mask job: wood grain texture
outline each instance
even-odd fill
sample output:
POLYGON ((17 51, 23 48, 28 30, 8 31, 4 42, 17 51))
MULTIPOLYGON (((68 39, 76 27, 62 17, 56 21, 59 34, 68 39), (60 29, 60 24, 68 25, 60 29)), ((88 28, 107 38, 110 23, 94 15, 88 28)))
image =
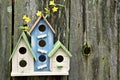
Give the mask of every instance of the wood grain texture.
MULTIPOLYGON (((118 64, 120 64, 120 49, 119 51, 120 47, 120 2, 117 2, 117 6, 116 4, 117 8, 117 13, 116 11, 117 16, 116 17, 117 21, 118 33, 118 38, 119 43, 118 46, 119 44, 118 48, 119 47, 118 51, 118 55, 117 59, 118 57, 117 61, 118 59, 118 64)), ((118 73, 117 71, 118 76, 118 80, 120 79, 120 65, 117 66, 118 70, 117 69, 118 73)))
POLYGON ((118 48, 118 35, 117 30, 118 32, 118 28, 116 25, 116 4, 114 1, 110 0, 105 1, 101 0, 95 1, 97 0, 83 0, 79 1, 75 0, 73 1, 71 1, 71 10, 70 15, 71 13, 70 24, 70 46, 69 45, 71 52, 72 50, 73 58, 71 64, 72 64, 71 69, 71 76, 69 76, 69 80, 114 80, 118 80, 118 76, 117 67, 115 66, 120 66, 117 64, 118 48), (81 52, 82 47, 80 46, 86 41, 90 44, 92 49, 91 54, 89 57, 81 57, 83 56, 81 52), (82 15, 81 13, 82 11, 82 15), (79 27, 80 25, 80 29, 79 27), (83 6, 80 6, 81 5, 83 6), (80 72, 81 71, 83 72, 80 72))
POLYGON ((84 17, 83 13, 83 9, 84 1, 80 0, 71 0, 71 4, 70 7, 71 5, 70 12, 70 31, 69 46, 70 51, 72 54, 71 63, 71 67, 70 65, 71 69, 70 74, 68 78, 68 80, 85 80, 86 75, 85 71, 86 73, 86 61, 83 57, 82 55, 82 51, 81 48, 82 50, 82 45, 84 42, 84 37, 83 33, 84 35, 84 30, 83 30, 85 26, 82 25, 84 24, 83 21, 84 21, 83 17, 84 17))
POLYGON ((12 28, 11 22, 12 24, 11 18, 12 20, 12 11, 10 10, 12 6, 11 3, 11 1, 9 0, 3 1, 5 0, 0 0, 0 79, 3 80, 10 80, 10 65, 8 59, 9 61, 9 57, 11 52, 11 41, 12 35, 10 34, 12 33, 11 30, 12 32, 11 28, 12 30, 11 26, 12 28))
MULTIPOLYGON (((22 15, 26 14, 31 17, 38 11, 36 10, 41 10, 43 11, 45 7, 48 7, 48 4, 49 0, 12 0, 14 3, 13 4, 14 9, 13 12, 14 14, 11 14, 10 10, 11 2, 11 0, 5 0, 0 0, 0 53, 1 51, 0 60, 0 79, 3 80, 120 80, 120 49, 119 51, 120 45, 120 1, 118 0, 66 0, 65 3, 65 8, 60 8, 58 13, 52 14, 51 15, 51 16, 47 18, 48 20, 55 30, 57 34, 55 36, 55 42, 59 39, 70 51, 72 54, 70 69, 70 75, 68 76, 48 76, 20 77, 16 77, 10 78, 10 68, 8 60, 9 57, 11 52, 12 46, 12 44, 14 48, 18 40, 19 35, 21 34, 21 30, 17 28, 19 28, 19 26, 25 24, 22 19, 22 15), (84 44, 86 41, 90 44, 91 48, 91 52, 90 56, 87 57, 82 55, 82 48, 84 44), (11 15, 14 17, 12 19, 11 15)), ((35 22, 36 18, 36 16, 28 25, 31 27, 34 22, 35 22)), ((62 0, 57 0, 60 1, 62 0)))
POLYGON ((118 29, 115 22, 115 11, 116 9, 114 5, 115 4, 112 0, 102 1, 104 0, 96 1, 90 0, 86 0, 86 15, 87 33, 87 39, 90 43, 92 47, 92 51, 91 55, 88 59, 88 79, 91 80, 114 80, 112 79, 117 80, 117 59, 118 47, 117 43, 118 43, 117 31, 118 29), (90 74, 91 73, 93 74, 90 74))

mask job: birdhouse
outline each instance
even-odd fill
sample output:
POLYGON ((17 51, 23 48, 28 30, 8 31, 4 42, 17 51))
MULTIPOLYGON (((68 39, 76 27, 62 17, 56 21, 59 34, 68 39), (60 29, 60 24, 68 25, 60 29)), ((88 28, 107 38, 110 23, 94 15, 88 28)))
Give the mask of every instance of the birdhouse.
POLYGON ((54 36, 55 32, 54 30, 45 17, 42 15, 43 16, 39 17, 31 28, 29 32, 30 32, 31 36, 31 46, 34 53, 37 58, 37 59, 34 64, 34 70, 39 72, 40 71, 50 71, 50 65, 49 67, 50 63, 50 58, 48 56, 49 52, 53 49, 54 43, 54 36))
POLYGON ((49 54, 48 56, 50 57, 50 70, 51 72, 55 72, 59 74, 62 73, 62 75, 68 75, 69 73, 68 72, 70 68, 70 57, 72 57, 71 53, 67 50, 63 44, 58 40, 55 44, 53 49, 49 54))
POLYGON ((28 41, 26 34, 23 32, 20 37, 17 43, 17 45, 16 45, 10 58, 9 61, 12 59, 12 71, 11 76, 18 76, 27 75, 34 72, 34 60, 36 60, 36 57, 33 52, 28 41))

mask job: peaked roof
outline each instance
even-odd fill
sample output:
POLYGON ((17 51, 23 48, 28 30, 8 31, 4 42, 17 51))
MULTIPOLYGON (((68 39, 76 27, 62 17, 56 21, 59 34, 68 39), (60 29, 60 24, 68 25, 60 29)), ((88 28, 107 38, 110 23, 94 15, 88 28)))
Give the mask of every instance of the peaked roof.
POLYGON ((38 18, 35 22, 33 26, 31 28, 29 32, 30 33, 33 31, 39 21, 43 18, 50 28, 53 32, 55 35, 56 32, 55 31, 47 20, 44 16, 45 15, 42 15, 39 17, 38 18))
POLYGON ((36 57, 33 52, 28 41, 28 40, 26 35, 23 31, 22 34, 21 34, 16 46, 15 47, 13 51, 11 57, 10 55, 9 62, 11 60, 15 53, 16 49, 17 49, 20 42, 22 38, 23 38, 23 39, 25 42, 32 55, 35 59, 36 61, 36 57))
POLYGON ((65 51, 68 56, 72 57, 71 53, 66 49, 68 48, 64 48, 66 47, 58 40, 55 44, 53 50, 47 55, 50 57, 52 57, 55 53, 60 47, 65 51))

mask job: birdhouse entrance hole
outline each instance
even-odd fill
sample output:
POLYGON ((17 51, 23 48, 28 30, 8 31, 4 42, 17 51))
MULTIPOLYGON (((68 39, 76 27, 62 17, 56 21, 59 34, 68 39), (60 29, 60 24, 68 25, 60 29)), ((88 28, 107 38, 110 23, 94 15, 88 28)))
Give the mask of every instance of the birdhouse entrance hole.
POLYGON ((46 58, 44 55, 40 55, 39 58, 40 61, 43 62, 47 59, 46 58))
POLYGON ((39 46, 44 47, 46 44, 47 43, 43 40, 40 40, 39 42, 39 46))
POLYGON ((62 62, 64 60, 63 56, 59 55, 59 57, 58 55, 56 59, 58 62, 62 62))
POLYGON ((19 51, 21 54, 25 54, 27 50, 26 49, 25 47, 21 47, 19 50, 19 51))
POLYGON ((45 25, 40 25, 39 27, 39 31, 44 32, 46 29, 45 25))
POLYGON ((19 63, 19 64, 21 67, 25 67, 27 64, 28 63, 24 60, 21 60, 19 63))

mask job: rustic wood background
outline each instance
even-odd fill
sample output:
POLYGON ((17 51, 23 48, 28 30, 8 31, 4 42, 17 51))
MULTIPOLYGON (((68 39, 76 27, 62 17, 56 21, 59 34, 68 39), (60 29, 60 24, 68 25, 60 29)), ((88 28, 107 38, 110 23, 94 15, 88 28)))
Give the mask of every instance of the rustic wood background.
MULTIPOLYGON (((45 6, 46 8, 48 5, 49 0, 0 0, 0 80, 120 80, 120 0, 66 0, 65 3, 65 8, 61 8, 58 13, 55 14, 48 18, 49 21, 57 33, 56 37, 55 35, 55 40, 58 40, 58 35, 61 37, 59 37, 63 44, 69 49, 73 56, 71 59, 71 64, 70 75, 68 76, 58 76, 28 77, 10 77, 11 68, 11 64, 8 60, 21 32, 18 28, 21 25, 23 25, 22 15, 27 14, 30 16, 35 15, 36 11, 39 10, 43 10, 45 6), (83 56, 82 51, 82 47, 86 40, 89 43, 91 47, 91 52, 90 56, 87 57, 83 56)), ((34 22, 36 20, 32 20, 32 21, 29 25, 31 26, 34 22)), ((57 0, 55 1, 59 1, 61 0, 57 0)))

